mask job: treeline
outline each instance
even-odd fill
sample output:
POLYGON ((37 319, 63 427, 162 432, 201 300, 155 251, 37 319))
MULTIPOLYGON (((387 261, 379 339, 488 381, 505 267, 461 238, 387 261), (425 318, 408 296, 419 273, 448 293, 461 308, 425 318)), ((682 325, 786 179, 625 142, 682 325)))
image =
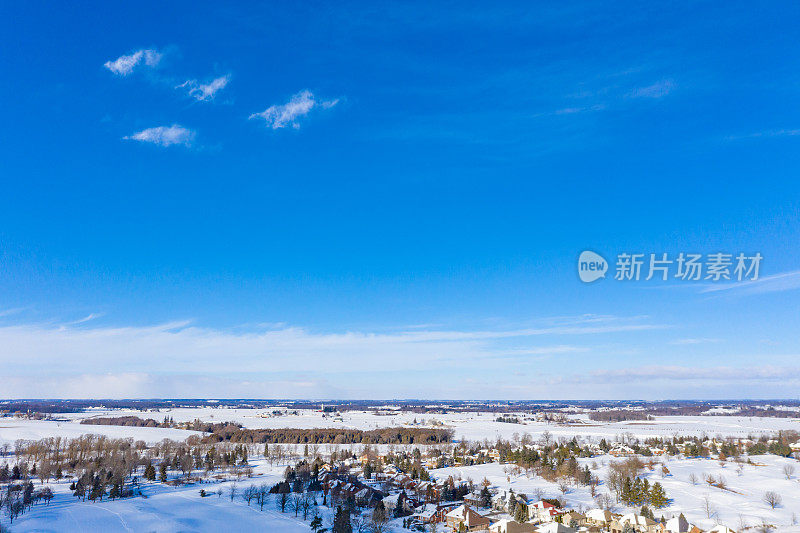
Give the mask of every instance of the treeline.
POLYGON ((593 420, 596 422, 624 422, 627 420, 653 420, 653 417, 649 415, 644 411, 633 411, 629 409, 614 409, 607 411, 594 411, 589 414, 589 420, 593 420))
POLYGON ((234 422, 224 422, 218 423, 206 422, 196 419, 190 422, 176 423, 171 417, 165 417, 164 422, 158 422, 151 418, 145 419, 135 416, 123 416, 119 417, 100 417, 81 420, 81 424, 92 425, 107 425, 135 427, 170 428, 183 429, 208 433, 212 433, 229 427, 236 428, 242 428, 241 424, 234 422))
POLYGON ((164 423, 160 423, 152 419, 144 419, 134 416, 123 416, 119 417, 101 417, 81 420, 81 424, 88 425, 107 425, 133 427, 172 427, 164 423))
POLYGON ((217 429, 210 435, 204 437, 203 442, 219 442, 228 441, 232 442, 253 443, 322 444, 437 444, 452 442, 454 432, 449 429, 409 428, 388 428, 364 431, 363 430, 330 428, 300 429, 283 428, 279 429, 246 429, 230 425, 217 429))
POLYGON ((646 412, 642 411, 618 409, 617 410, 595 411, 590 413, 589 416, 590 420, 606 422, 617 422, 635 420, 651 420, 654 418, 646 412))

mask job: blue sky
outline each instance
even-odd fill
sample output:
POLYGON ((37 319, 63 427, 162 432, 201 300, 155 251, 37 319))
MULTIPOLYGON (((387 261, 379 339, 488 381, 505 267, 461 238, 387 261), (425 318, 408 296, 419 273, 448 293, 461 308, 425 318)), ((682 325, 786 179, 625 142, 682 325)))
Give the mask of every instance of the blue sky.
POLYGON ((3 396, 30 397, 583 398, 796 398, 800 392, 798 293, 800 244, 798 4, 785 2, 756 7, 744 2, 599 6, 595 3, 505 4, 364 3, 226 6, 215 3, 6 3, 0 7, 0 28, 7 44, 0 49, 0 359, 5 369, 3 396), (618 253, 761 252, 760 281, 715 286, 705 282, 579 282, 575 262, 585 248, 613 259, 618 253))

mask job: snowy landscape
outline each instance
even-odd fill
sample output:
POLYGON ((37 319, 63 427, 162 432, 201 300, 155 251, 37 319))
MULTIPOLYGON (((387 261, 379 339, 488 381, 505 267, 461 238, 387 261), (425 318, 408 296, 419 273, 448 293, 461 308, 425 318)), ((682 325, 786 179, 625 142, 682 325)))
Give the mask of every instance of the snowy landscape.
MULTIPOLYGON (((450 512, 467 502, 466 510, 488 520, 481 530, 502 531, 517 517, 507 506, 508 495, 519 495, 532 505, 522 524, 543 527, 560 516, 557 512, 549 519, 534 514, 535 501, 554 501, 570 520, 602 505, 621 521, 628 513, 653 515, 633 530, 652 531, 653 524, 681 516, 700 531, 718 531, 721 525, 736 531, 800 531, 800 469, 797 437, 800 421, 791 412, 785 417, 743 417, 710 409, 698 416, 648 416, 646 420, 593 421, 592 410, 572 408, 499 412, 438 408, 419 410, 393 404, 369 409, 320 405, 319 409, 295 408, 290 404, 258 408, 218 405, 143 409, 94 407, 68 412, 33 416, 29 413, 8 413, 0 419, 0 449, 9 468, 25 463, 24 472, 4 482, 4 526, 14 531, 100 530, 107 531, 210 531, 219 529, 285 531, 338 530, 336 508, 345 509, 357 531, 458 531, 443 512, 432 522, 438 508, 450 512), (68 472, 66 463, 57 479, 51 459, 30 462, 26 444, 58 441, 63 449, 80 436, 92 435, 89 442, 123 442, 144 454, 121 483, 130 492, 123 497, 104 491, 92 497, 76 497, 75 484, 83 471, 68 472), (382 428, 445 429, 454 437, 449 442, 433 444, 377 443, 270 444, 221 442, 210 445, 202 439, 216 433, 182 428, 199 422, 210 424, 235 423, 238 430, 300 430, 300 434, 321 429, 369 431, 382 428), (640 459, 635 477, 662 488, 666 499, 655 507, 623 501, 611 488, 611 466, 640 459), (549 474, 513 455, 523 449, 541 451, 567 445, 577 450, 574 461, 580 478, 549 474), (769 443, 787 436, 787 454, 760 453, 724 456, 725 442, 769 443), (305 507, 291 508, 295 490, 290 490, 281 510, 281 493, 274 490, 290 479, 309 498, 305 507), (26 477, 31 479, 33 504, 14 515, 12 486, 22 494, 26 477), (663 444, 688 439, 709 446, 698 456, 680 443, 680 451, 663 444), (220 458, 229 450, 245 454, 242 459, 208 464, 209 445, 220 458), (134 427, 114 424, 147 418, 172 427, 134 427), (353 502, 336 491, 351 482, 363 493, 353 502), (310 467, 314 470, 301 484, 286 471, 310 467), (184 446, 199 458, 185 467, 178 451, 184 446), (164 476, 148 476, 144 464, 165 465, 164 476), (386 515, 385 523, 372 523, 378 500, 386 515), (450 483, 458 495, 443 499, 442 488, 450 483), (765 499, 767 492, 779 495, 774 506, 765 499), (41 495, 45 487, 53 492, 45 502, 41 495), (488 501, 480 501, 479 495, 486 487, 488 501), (262 504, 258 500, 259 487, 264 492, 262 504), (257 494, 247 501, 248 488, 257 494)), ((571 525, 577 530, 597 526, 580 520, 571 525)))
POLYGON ((800 533, 800 2, 390 1, 294 2, 0 0, 0 466, 0 533, 252 533, 800 533))

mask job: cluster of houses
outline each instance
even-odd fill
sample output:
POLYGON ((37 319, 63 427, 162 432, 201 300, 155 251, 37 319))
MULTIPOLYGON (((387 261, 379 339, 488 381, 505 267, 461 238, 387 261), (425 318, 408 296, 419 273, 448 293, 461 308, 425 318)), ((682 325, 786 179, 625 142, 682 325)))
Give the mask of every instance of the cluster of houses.
POLYGON ((488 533, 622 533, 628 531, 635 533, 736 533, 724 525, 718 525, 706 532, 691 524, 681 515, 661 523, 647 517, 631 513, 622 515, 601 509, 592 509, 584 514, 574 511, 565 511, 546 501, 539 501, 529 505, 530 520, 521 523, 509 518, 493 518, 492 513, 484 514, 466 504, 459 505, 444 515, 445 526, 455 532, 462 531, 488 533))
POLYGON ((584 514, 561 508, 551 501, 535 500, 525 495, 489 487, 491 506, 485 508, 485 496, 479 492, 470 492, 460 501, 440 501, 444 486, 432 481, 415 480, 392 465, 387 465, 382 472, 373 474, 372 479, 364 479, 355 468, 342 475, 326 464, 321 470, 318 478, 324 493, 330 501, 354 501, 361 507, 374 507, 380 500, 389 513, 395 513, 400 506, 400 515, 409 517, 409 524, 422 532, 431 523, 442 524, 446 529, 454 532, 519 533, 735 533, 722 525, 705 532, 687 522, 683 515, 661 522, 636 514, 619 514, 600 509, 592 509, 584 514), (514 500, 514 507, 524 506, 528 520, 521 523, 509 517, 509 500, 514 500))
MULTIPOLYGON (((380 501, 393 516, 408 517, 410 526, 423 532, 430 523, 443 524, 445 530, 496 533, 735 533, 722 524, 705 532, 687 522, 683 515, 661 522, 636 514, 619 514, 600 509, 593 509, 584 514, 560 508, 555 500, 538 500, 493 487, 485 487, 489 492, 489 506, 485 491, 470 492, 457 501, 443 501, 443 496, 453 495, 452 486, 430 481, 416 480, 389 462, 387 457, 374 454, 370 457, 350 458, 344 461, 347 474, 341 474, 329 464, 323 466, 319 479, 327 497, 343 501, 353 498, 361 507, 373 507, 380 501), (364 477, 362 467, 375 459, 382 464, 380 472, 373 472, 369 479, 364 477), (526 513, 513 513, 509 504, 510 499, 514 500, 513 508, 524 506, 526 513), (516 521, 521 515, 528 517, 524 522, 516 521)), ((615 457, 636 456, 638 451, 622 442, 614 442, 601 449, 594 443, 586 444, 598 454, 607 453, 615 457)), ((452 457, 450 461, 500 461, 501 455, 497 449, 487 447, 467 455, 452 457)), ((654 457, 668 452, 657 444, 648 449, 654 457)), ((723 441, 706 437, 704 445, 721 445, 723 441)), ((433 463, 427 466, 425 458, 421 463, 429 468, 436 468, 435 461, 442 461, 440 457, 428 459, 433 463)), ((682 454, 684 443, 674 443, 682 454)), ((529 447, 534 449, 543 445, 532 442, 529 447)), ((458 481, 455 486, 461 486, 465 481, 458 481)), ((463 486, 460 495, 468 491, 463 486)), ((800 446, 794 442, 792 450, 800 446)))

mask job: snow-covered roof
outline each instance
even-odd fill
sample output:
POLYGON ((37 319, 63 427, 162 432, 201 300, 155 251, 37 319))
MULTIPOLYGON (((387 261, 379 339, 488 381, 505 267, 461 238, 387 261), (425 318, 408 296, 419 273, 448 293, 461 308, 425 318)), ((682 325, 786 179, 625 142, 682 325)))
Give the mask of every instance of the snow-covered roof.
POLYGON ((608 522, 612 520, 612 515, 610 511, 601 509, 592 509, 586 512, 586 518, 592 520, 602 522, 608 522))

